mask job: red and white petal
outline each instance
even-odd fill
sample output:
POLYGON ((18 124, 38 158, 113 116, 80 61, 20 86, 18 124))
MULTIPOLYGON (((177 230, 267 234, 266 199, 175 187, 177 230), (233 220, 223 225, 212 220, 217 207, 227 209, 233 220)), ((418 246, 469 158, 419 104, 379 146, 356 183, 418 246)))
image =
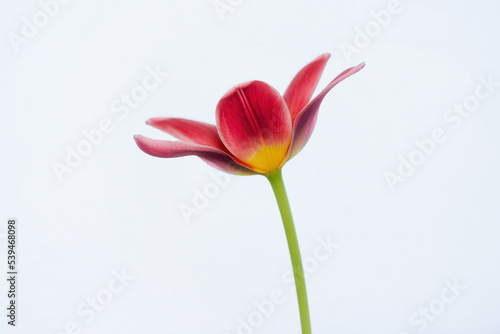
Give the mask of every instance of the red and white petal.
POLYGON ((323 99, 330 90, 340 82, 361 70, 365 66, 364 62, 354 67, 347 69, 340 74, 329 84, 300 112, 295 121, 293 129, 293 136, 289 159, 296 155, 306 144, 312 133, 317 119, 318 111, 323 99))
POLYGON ((179 118, 163 118, 159 117, 150 119, 145 123, 165 132, 180 140, 185 142, 208 146, 216 148, 226 152, 227 151, 219 136, 216 126, 211 124, 179 118))
POLYGON ((283 97, 286 102, 291 114, 292 121, 293 123, 300 112, 309 102, 316 88, 330 55, 328 54, 323 54, 304 67, 294 78, 288 87, 283 97))
POLYGON ((141 150, 150 155, 162 158, 173 158, 194 155, 199 157, 211 166, 228 173, 240 175, 255 175, 257 173, 235 162, 227 153, 212 147, 178 141, 170 141, 150 139, 141 135, 135 135, 134 139, 141 150))
POLYGON ((292 133, 292 125, 290 115, 286 103, 278 92, 272 86, 260 81, 253 81, 236 86, 223 96, 217 106, 216 113, 217 127, 221 140, 232 155, 257 172, 264 173, 278 169, 286 160, 292 133))

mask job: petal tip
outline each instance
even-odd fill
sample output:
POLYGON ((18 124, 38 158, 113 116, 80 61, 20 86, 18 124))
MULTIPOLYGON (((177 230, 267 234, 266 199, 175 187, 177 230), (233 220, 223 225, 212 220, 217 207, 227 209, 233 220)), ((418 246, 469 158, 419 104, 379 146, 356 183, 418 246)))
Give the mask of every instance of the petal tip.
POLYGON ((326 62, 331 58, 331 54, 329 53, 324 53, 315 58, 311 63, 314 63, 319 62, 323 63, 323 66, 326 66, 326 62))
POLYGON ((148 125, 151 125, 152 126, 158 122, 161 118, 157 117, 152 118, 148 119, 145 123, 148 125))
POLYGON ((249 81, 238 84, 232 87, 222 96, 220 100, 221 100, 228 97, 235 93, 235 91, 239 89, 243 89, 259 81, 255 80, 251 81, 249 81))
POLYGON ((321 55, 317 58, 324 58, 326 60, 330 58, 331 56, 331 54, 329 53, 325 53, 321 55))
POLYGON ((366 63, 364 62, 361 63, 346 70, 339 75, 335 80, 340 77, 343 77, 342 80, 358 72, 365 67, 366 63), (349 74, 346 76, 344 75, 349 74))
POLYGON ((147 138, 142 135, 135 134, 133 137, 134 140, 138 148, 144 152, 148 154, 150 154, 149 153, 146 148, 146 145, 145 140, 147 140, 147 138))
POLYGON ((138 134, 134 134, 136 135, 133 135, 133 138, 136 143, 139 144, 140 141, 142 140, 143 136, 138 134))

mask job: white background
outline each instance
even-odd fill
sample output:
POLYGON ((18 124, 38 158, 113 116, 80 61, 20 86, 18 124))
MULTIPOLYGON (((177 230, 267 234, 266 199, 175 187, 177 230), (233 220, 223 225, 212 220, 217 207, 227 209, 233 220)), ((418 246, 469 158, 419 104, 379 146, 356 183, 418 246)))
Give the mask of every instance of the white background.
POLYGON ((443 118, 448 109, 472 96, 482 77, 500 81, 499 15, 500 5, 497 1, 400 1, 400 11, 350 58, 340 49, 344 42, 354 46, 356 31, 376 22, 371 13, 387 8, 389 1, 233 1, 232 9, 219 16, 211 1, 70 1, 23 43, 14 47, 12 33, 22 37, 23 17, 31 21, 42 10, 38 1, 2 1, 0 5, 0 89, 0 139, 1 161, 0 216, 1 268, 6 268, 5 236, 8 217, 18 218, 19 242, 18 327, 6 326, 6 280, 0 285, 1 333, 217 333, 237 334, 238 318, 247 320, 256 309, 253 302, 269 299, 272 290, 286 291, 285 300, 260 324, 240 333, 300 333, 295 294, 281 278, 290 268, 287 246, 276 204, 266 178, 230 176, 230 181, 188 224, 178 206, 191 206, 196 193, 210 183, 213 169, 195 157, 168 160, 154 158, 139 151, 131 137, 137 133, 168 140, 169 136, 144 124, 147 119, 156 116, 184 117, 213 123, 218 99, 235 84, 256 79, 268 82, 282 92, 299 69, 321 53, 332 53, 317 91, 344 69, 364 61, 367 67, 333 89, 323 102, 315 132, 305 149, 283 168, 304 259, 312 256, 320 238, 330 238, 340 245, 328 259, 318 264, 307 283, 314 333, 469 333, 500 334, 499 157, 500 87, 455 128, 443 118), (435 128, 442 128, 447 137, 408 178, 391 189, 384 175, 397 172, 400 156, 406 159, 418 148, 414 141, 429 138, 435 128), (92 131, 107 117, 114 126, 81 162, 59 180, 52 164, 64 164, 69 151, 86 139, 82 131, 92 131), (170 75, 126 116, 113 112, 112 104, 140 84, 150 68, 158 67, 170 75), (91 298, 109 298, 108 284, 113 283, 113 271, 123 271, 133 278, 91 319, 76 311, 91 298), (449 303, 443 303, 441 293, 448 293, 446 279, 466 287, 449 303), (431 322, 419 314, 434 306, 431 322), (79 330, 64 330, 74 322, 79 330))

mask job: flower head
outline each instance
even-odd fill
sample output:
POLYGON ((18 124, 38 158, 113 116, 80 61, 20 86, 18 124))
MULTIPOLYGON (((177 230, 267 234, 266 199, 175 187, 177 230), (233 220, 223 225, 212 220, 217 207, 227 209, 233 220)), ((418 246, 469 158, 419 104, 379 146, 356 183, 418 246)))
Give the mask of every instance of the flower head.
POLYGON ((275 89, 266 83, 259 81, 252 81, 238 85, 229 90, 221 99, 216 108, 216 125, 178 118, 155 118, 148 120, 147 124, 166 132, 180 141, 155 140, 139 135, 134 136, 137 145, 146 153, 156 157, 171 158, 192 155, 196 155, 212 166, 229 173, 242 175, 267 174, 279 169, 305 146, 313 131, 320 105, 327 93, 340 82, 363 68, 364 63, 343 71, 315 97, 311 99, 330 54, 325 54, 318 57, 302 69, 293 79, 283 96, 275 89))

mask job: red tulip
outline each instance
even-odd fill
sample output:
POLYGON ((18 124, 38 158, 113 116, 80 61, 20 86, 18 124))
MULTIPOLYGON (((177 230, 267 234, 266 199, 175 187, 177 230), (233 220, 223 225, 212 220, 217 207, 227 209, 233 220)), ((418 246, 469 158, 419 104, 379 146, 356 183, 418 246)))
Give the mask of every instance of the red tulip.
POLYGON ((176 141, 155 140, 139 135, 134 136, 137 145, 146 153, 156 157, 171 158, 192 155, 196 155, 212 166, 229 173, 243 175, 268 174, 279 169, 305 146, 313 131, 320 105, 327 93, 340 82, 363 68, 363 63, 342 72, 315 97, 311 99, 330 54, 325 54, 318 57, 302 69, 294 78, 283 96, 275 89, 262 81, 252 81, 238 85, 229 90, 218 103, 216 110, 216 120, 217 126, 205 123, 179 118, 152 118, 146 123, 164 131, 180 140, 176 141))
POLYGON ((299 308, 301 326, 303 334, 312 334, 304 272, 291 211, 281 172, 282 165, 294 156, 305 146, 313 131, 320 105, 326 95, 335 85, 363 68, 364 63, 346 70, 339 75, 315 97, 311 99, 330 54, 324 54, 305 66, 295 77, 283 96, 268 84, 260 81, 253 81, 238 85, 227 92, 218 103, 216 110, 217 126, 200 122, 177 118, 152 118, 147 123, 175 137, 181 141, 154 140, 138 135, 134 137, 138 145, 144 152, 157 157, 171 158, 192 155, 196 155, 214 167, 230 173, 244 175, 260 174, 266 176, 272 186, 282 217, 293 269, 299 308))

